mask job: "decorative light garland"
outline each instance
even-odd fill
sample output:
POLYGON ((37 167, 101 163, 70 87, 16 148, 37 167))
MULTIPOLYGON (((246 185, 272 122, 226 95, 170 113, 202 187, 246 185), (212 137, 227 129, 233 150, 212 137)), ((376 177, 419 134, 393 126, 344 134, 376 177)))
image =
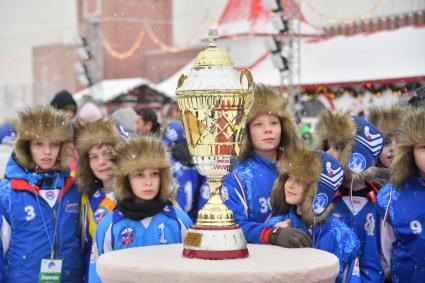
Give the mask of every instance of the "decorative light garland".
POLYGON ((179 47, 174 47, 166 44, 156 36, 152 29, 149 25, 145 23, 143 26, 151 40, 165 52, 174 53, 180 52, 188 49, 189 46, 193 44, 194 41, 198 38, 199 38, 200 33, 205 30, 209 25, 210 27, 211 20, 209 16, 199 24, 197 28, 192 34, 186 42, 179 47))
POLYGON ((386 0, 378 0, 373 7, 362 13, 360 16, 353 18, 341 20, 342 19, 338 19, 325 15, 321 12, 312 4, 308 1, 304 0, 304 2, 313 13, 314 14, 324 21, 329 24, 341 24, 339 23, 350 24, 356 22, 360 19, 360 20, 364 20, 374 14, 377 10, 385 5, 386 0))
POLYGON ((402 84, 404 85, 388 84, 380 84, 374 85, 371 83, 367 83, 359 88, 347 87, 338 87, 337 91, 334 87, 319 86, 314 89, 307 89, 304 87, 301 88, 301 94, 308 96, 309 100, 316 99, 319 95, 323 95, 327 98, 332 100, 340 97, 344 95, 347 91, 349 95, 355 98, 364 95, 365 92, 369 91, 373 95, 377 97, 382 96, 382 93, 387 89, 393 92, 394 95, 400 96, 404 94, 408 94, 421 86, 421 83, 417 82, 411 82, 413 83, 402 84))
POLYGON ((116 51, 110 44, 102 33, 100 33, 100 35, 103 47, 105 48, 109 55, 110 55, 115 58, 120 60, 124 60, 129 58, 133 56, 136 51, 141 47, 141 43, 145 35, 145 31, 141 31, 138 36, 135 42, 127 51, 123 52, 116 51))
POLYGON ((116 59, 125 60, 133 56, 138 49, 142 46, 142 42, 146 33, 148 34, 153 43, 160 47, 164 52, 174 53, 182 51, 187 50, 190 45, 199 37, 201 32, 205 30, 206 26, 207 28, 213 20, 209 16, 201 22, 196 29, 185 43, 179 47, 173 47, 166 44, 157 37, 150 26, 145 23, 143 24, 144 30, 140 31, 138 36, 136 40, 128 50, 124 52, 120 52, 114 49, 102 33, 100 35, 103 47, 105 48, 109 55, 110 55, 116 59))

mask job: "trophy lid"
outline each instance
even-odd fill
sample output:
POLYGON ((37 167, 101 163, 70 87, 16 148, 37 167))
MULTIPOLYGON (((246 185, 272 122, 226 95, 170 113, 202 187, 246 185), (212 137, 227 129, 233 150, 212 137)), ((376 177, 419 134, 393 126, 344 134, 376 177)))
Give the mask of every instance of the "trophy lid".
POLYGON ((248 89, 248 82, 244 81, 241 85, 240 73, 236 70, 230 57, 224 49, 217 47, 218 35, 218 31, 216 27, 210 29, 208 36, 209 47, 199 53, 189 74, 179 81, 176 92, 177 96, 181 93, 205 91, 223 91, 234 90, 239 91, 248 89))
POLYGON ((196 57, 194 66, 233 66, 233 63, 230 57, 224 49, 217 47, 218 35, 218 31, 216 27, 212 27, 209 31, 208 38, 209 46, 210 47, 202 51, 196 57))

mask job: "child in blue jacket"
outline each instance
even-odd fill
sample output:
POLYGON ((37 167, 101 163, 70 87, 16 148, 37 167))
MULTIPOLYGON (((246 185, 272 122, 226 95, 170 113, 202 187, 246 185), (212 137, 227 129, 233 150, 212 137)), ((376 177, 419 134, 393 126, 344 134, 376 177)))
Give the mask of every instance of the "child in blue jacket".
POLYGON ((380 235, 379 218, 375 203, 378 189, 385 184, 386 174, 382 174, 383 169, 375 167, 383 147, 383 137, 380 131, 370 123, 361 118, 349 116, 350 113, 325 111, 321 115, 316 126, 317 139, 320 148, 340 161, 344 167, 345 180, 334 199, 335 207, 333 214, 338 217, 349 227, 354 231, 360 241, 359 264, 362 282, 384 282, 384 271, 381 263, 380 252, 380 235))
MULTIPOLYGON (((390 106, 382 107, 374 107, 369 109, 368 113, 367 120, 371 123, 383 134, 384 140, 384 144, 382 152, 379 157, 378 161, 377 166, 384 168, 389 168, 394 158, 396 144, 397 142, 397 137, 401 126, 401 122, 405 112, 405 108, 395 105, 390 106)), ((387 175, 389 179, 389 174, 387 174, 387 175)))
MULTIPOLYGON (((269 225, 264 222, 271 212, 270 195, 273 184, 277 176, 276 163, 280 156, 290 150, 296 144, 301 142, 298 131, 288 107, 288 102, 282 98, 271 88, 258 84, 254 90, 254 104, 248 115, 244 134, 242 140, 242 145, 239 160, 232 173, 225 177, 221 193, 226 205, 234 212, 235 221, 240 225, 248 243, 269 243, 265 233, 269 225)), ((281 230, 289 238, 299 238, 305 246, 309 244, 308 236, 300 230, 292 229, 281 230)), ((299 241, 288 242, 287 247, 295 247, 299 246, 299 241)))
POLYGON ((293 150, 279 161, 279 176, 274 185, 272 193, 272 203, 276 211, 274 215, 268 222, 273 224, 276 228, 268 234, 271 240, 281 237, 278 231, 283 227, 292 227, 300 229, 309 234, 313 240, 312 247, 332 253, 338 257, 340 269, 335 282, 360 282, 360 274, 354 270, 347 271, 354 267, 360 244, 354 232, 342 222, 331 214, 333 207, 332 200, 343 181, 344 171, 341 163, 331 156, 321 151, 316 151, 300 146, 297 150, 293 150))
POLYGON ((76 180, 82 193, 81 205, 82 245, 84 256, 85 280, 88 281, 88 273, 91 249, 93 240, 97 226, 101 219, 109 213, 115 208, 115 200, 112 189, 113 169, 112 156, 113 148, 119 140, 119 133, 114 123, 109 119, 103 118, 92 120, 82 120, 78 121, 76 129, 76 147, 78 151, 78 158, 76 172, 76 180))
POLYGON ((50 107, 37 107, 19 113, 19 120, 16 127, 17 135, 14 145, 14 152, 7 165, 6 174, 6 179, 0 183, 0 207, 2 218, 2 225, 1 238, 3 244, 0 253, 3 263, 2 270, 4 274, 3 282, 38 282, 39 278, 44 279, 42 273, 52 271, 43 267, 61 266, 57 279, 63 282, 82 282, 82 263, 79 228, 80 193, 71 176, 67 167, 71 152, 72 144, 72 130, 71 123, 65 115, 50 107))
POLYGON ((402 123, 395 153, 395 157, 390 169, 391 182, 381 189, 378 194, 378 207, 382 222, 381 240, 383 256, 385 260, 385 265, 390 273, 392 282, 396 283, 403 282, 425 282, 425 205, 425 111, 423 107, 415 110, 411 109, 407 111, 402 123))
POLYGON ((199 200, 202 196, 201 195, 200 189, 206 178, 198 173, 192 160, 189 150, 181 121, 173 121, 168 123, 163 134, 162 140, 170 153, 170 159, 172 166, 172 170, 173 176, 177 184, 175 198, 180 207, 191 217, 193 221, 196 221, 198 210, 203 207, 198 207, 199 200))
POLYGON ((99 282, 100 280, 96 272, 96 262, 99 256, 110 251, 135 247, 166 244, 181 243, 188 228, 193 223, 188 215, 179 208, 175 207, 169 200, 171 195, 170 187, 172 183, 171 165, 165 148, 159 139, 152 136, 141 136, 118 144, 115 149, 114 158, 115 169, 114 171, 113 186, 118 207, 111 213, 104 217, 98 225, 95 237, 90 265, 89 282, 99 282))

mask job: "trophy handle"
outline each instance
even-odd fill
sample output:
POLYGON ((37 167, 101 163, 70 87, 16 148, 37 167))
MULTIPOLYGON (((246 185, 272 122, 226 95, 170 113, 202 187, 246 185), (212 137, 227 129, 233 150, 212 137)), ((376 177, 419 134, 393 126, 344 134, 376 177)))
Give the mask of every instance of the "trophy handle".
POLYGON ((253 77, 252 74, 249 69, 243 69, 240 74, 240 84, 242 85, 243 78, 246 77, 248 81, 248 87, 249 89, 253 89, 254 85, 253 77))
POLYGON ((185 74, 181 74, 181 75, 178 81, 177 88, 177 89, 181 87, 186 79, 187 79, 187 76, 185 74))

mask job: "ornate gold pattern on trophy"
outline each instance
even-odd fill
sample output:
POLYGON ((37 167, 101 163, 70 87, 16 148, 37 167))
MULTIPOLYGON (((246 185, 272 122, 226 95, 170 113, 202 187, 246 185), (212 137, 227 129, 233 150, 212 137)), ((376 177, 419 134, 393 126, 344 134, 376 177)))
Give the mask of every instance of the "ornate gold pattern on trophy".
POLYGON ((196 224, 188 233, 184 242, 185 247, 184 256, 216 259, 242 257, 247 256, 246 241, 241 230, 234 220, 233 213, 223 202, 220 192, 223 182, 223 177, 232 171, 235 159, 240 151, 241 141, 246 119, 253 103, 253 81, 251 73, 247 70, 237 73, 229 56, 224 50, 217 47, 218 34, 216 29, 211 29, 209 35, 210 47, 198 54, 194 66, 188 76, 182 75, 179 80, 176 95, 178 104, 182 114, 183 124, 190 152, 199 173, 207 177, 210 191, 209 199, 206 204, 198 213, 198 218, 196 224), (203 241, 206 237, 210 237, 212 232, 218 234, 212 238, 222 238, 224 243, 234 242, 231 247, 226 246, 223 250, 218 251, 203 241), (194 250, 209 254, 208 256, 189 253, 194 250), (247 87, 243 87, 244 78, 248 83, 247 87), (221 256, 216 256, 217 251, 221 256))

